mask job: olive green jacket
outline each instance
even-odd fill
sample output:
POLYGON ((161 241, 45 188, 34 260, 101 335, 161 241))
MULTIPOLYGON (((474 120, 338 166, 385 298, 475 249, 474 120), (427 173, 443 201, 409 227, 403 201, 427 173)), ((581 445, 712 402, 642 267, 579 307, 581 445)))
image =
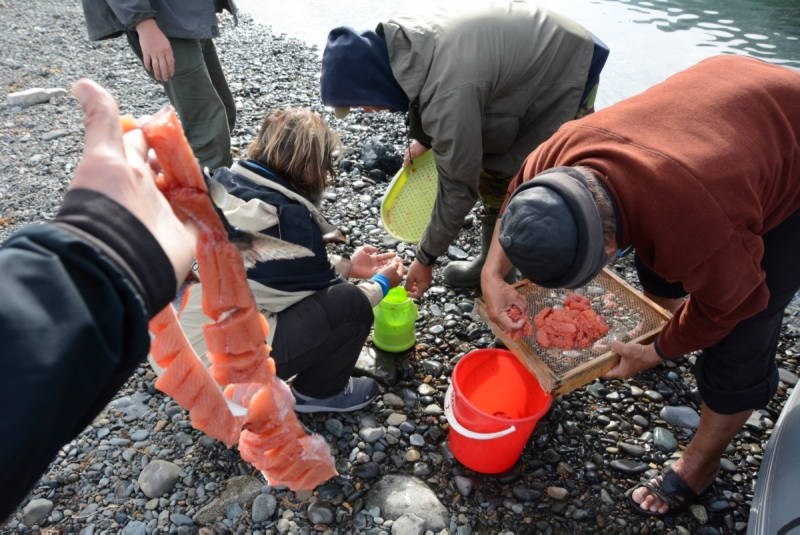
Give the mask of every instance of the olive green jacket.
POLYGON ((409 119, 411 136, 432 147, 437 162, 439 189, 430 222, 420 242, 421 248, 430 256, 440 256, 457 236, 464 219, 478 198, 480 169, 514 175, 524 158, 562 124, 575 117, 586 83, 593 50, 593 36, 576 22, 538 6, 516 1, 482 7, 475 11, 434 12, 426 19, 400 18, 379 24, 378 30, 386 39, 393 74, 411 101, 409 119))

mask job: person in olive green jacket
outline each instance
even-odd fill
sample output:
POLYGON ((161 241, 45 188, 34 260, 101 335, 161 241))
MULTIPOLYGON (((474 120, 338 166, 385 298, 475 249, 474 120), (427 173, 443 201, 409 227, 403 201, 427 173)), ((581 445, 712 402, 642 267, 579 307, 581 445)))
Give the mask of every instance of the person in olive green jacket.
POLYGON ((476 287, 480 281, 480 272, 507 185, 526 155, 565 122, 592 111, 600 72, 608 55, 608 49, 588 31, 575 22, 546 9, 522 2, 508 2, 472 10, 441 12, 435 10, 428 19, 403 18, 380 23, 375 32, 357 32, 344 26, 330 31, 322 62, 321 89, 323 103, 333 107, 341 119, 351 107, 408 112, 409 135, 413 138, 405 159, 416 157, 430 147, 434 152, 440 184, 430 221, 417 248, 416 257, 408 272, 406 287, 412 297, 420 297, 431 284, 433 262, 447 250, 479 196, 483 202, 482 253, 472 262, 450 262, 445 271, 445 281, 456 287, 476 287))

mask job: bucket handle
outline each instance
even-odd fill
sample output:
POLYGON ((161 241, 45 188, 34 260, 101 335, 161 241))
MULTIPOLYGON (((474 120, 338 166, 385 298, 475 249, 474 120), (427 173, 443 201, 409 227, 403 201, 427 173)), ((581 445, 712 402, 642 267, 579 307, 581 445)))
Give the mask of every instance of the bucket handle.
POLYGON ((501 431, 490 433, 479 433, 465 428, 458 422, 452 409, 453 401, 453 392, 451 383, 446 392, 444 406, 444 411, 447 422, 457 433, 468 438, 479 440, 489 440, 503 437, 516 432, 516 427, 513 425, 501 431))

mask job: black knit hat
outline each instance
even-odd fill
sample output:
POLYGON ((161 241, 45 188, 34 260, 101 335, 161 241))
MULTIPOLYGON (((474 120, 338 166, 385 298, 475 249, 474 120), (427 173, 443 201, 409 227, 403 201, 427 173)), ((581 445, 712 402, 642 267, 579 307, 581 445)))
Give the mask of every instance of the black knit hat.
POLYGON ((580 171, 570 167, 557 167, 538 174, 532 179, 520 185, 513 194, 502 216, 499 239, 501 246, 511 262, 527 278, 538 285, 551 288, 574 288, 584 285, 597 275, 608 262, 604 244, 601 219, 597 207, 580 171))
POLYGON ((409 99, 395 78, 391 68, 387 46, 384 38, 372 31, 357 32, 349 27, 337 27, 330 31, 323 54, 320 80, 321 96, 324 104, 335 108, 337 117, 342 118, 351 106, 372 106, 386 108, 393 111, 407 112, 409 105, 409 99))

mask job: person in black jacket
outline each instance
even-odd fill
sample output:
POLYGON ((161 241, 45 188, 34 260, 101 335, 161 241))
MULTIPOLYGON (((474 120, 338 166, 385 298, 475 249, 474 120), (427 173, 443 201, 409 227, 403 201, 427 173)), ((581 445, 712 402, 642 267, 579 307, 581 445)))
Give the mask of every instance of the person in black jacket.
POLYGON ((196 237, 195 230, 180 223, 154 183, 154 172, 147 162, 147 147, 140 130, 121 136, 118 108, 112 96, 94 82, 80 80, 72 90, 84 109, 86 133, 84 155, 58 214, 52 222, 22 228, 0 246, 0 336, 4 342, 0 366, 0 402, 5 409, 0 425, 0 493, 0 519, 4 519, 27 493, 63 445, 74 438, 100 412, 146 355, 150 344, 146 322, 175 296, 179 281, 183 281, 191 265, 196 237))
MULTIPOLYGON (((390 288, 400 283, 403 273, 402 261, 393 253, 379 253, 375 247, 358 247, 350 259, 326 254, 325 236, 335 231, 317 208, 330 177, 334 176, 334 155, 339 149, 339 139, 318 115, 307 108, 275 110, 266 116, 245 157, 230 168, 218 168, 213 172, 212 196, 230 224, 240 229, 268 235, 308 248, 314 256, 276 262, 258 262, 247 271, 250 288, 258 306, 270 324, 268 341, 279 378, 288 379, 295 375, 291 387, 295 396, 297 412, 346 412, 358 410, 370 403, 378 393, 378 387, 373 378, 351 376, 373 323, 372 308, 378 304, 390 288), (347 283, 348 278, 361 280, 356 284, 347 283)), ((190 287, 180 319, 185 332, 198 355, 206 354, 202 327, 211 321, 202 311, 202 288, 201 284, 190 287)))

